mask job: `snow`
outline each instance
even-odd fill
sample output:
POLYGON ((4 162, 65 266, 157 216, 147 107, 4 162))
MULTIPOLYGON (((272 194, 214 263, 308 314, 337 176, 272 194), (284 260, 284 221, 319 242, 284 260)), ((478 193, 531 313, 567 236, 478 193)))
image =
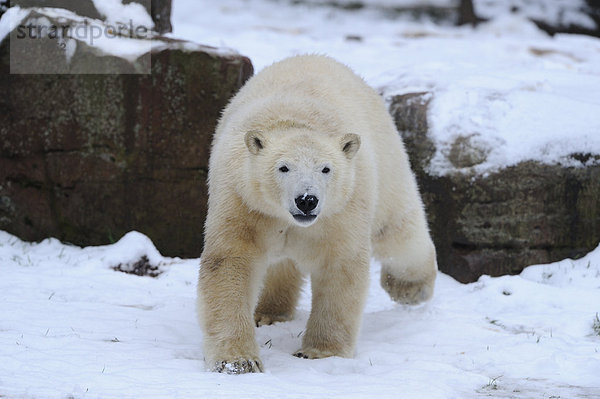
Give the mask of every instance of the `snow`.
POLYGON ((28 14, 27 10, 23 10, 18 7, 11 7, 4 13, 0 19, 0 42, 2 42, 7 35, 18 26, 21 22, 28 14))
POLYGON ((50 238, 37 244, 24 242, 6 232, 0 232, 0 394, 3 398, 203 398, 207 397, 316 398, 475 398, 479 397, 524 398, 574 397, 593 398, 600 396, 600 336, 593 326, 600 308, 600 246, 582 259, 528 267, 519 276, 483 277, 476 283, 464 285, 440 273, 432 302, 414 307, 395 305, 379 285, 380 266, 373 261, 369 297, 354 359, 330 358, 318 360, 297 359, 290 354, 298 349, 310 309, 310 288, 304 288, 296 320, 256 329, 266 373, 236 376, 206 372, 203 365, 202 336, 195 314, 196 284, 199 261, 162 257, 146 236, 132 231, 113 245, 79 248, 50 238), (144 256, 162 272, 157 278, 127 274, 113 270, 116 265, 134 263, 144 256))
POLYGON ((150 29, 154 29, 154 23, 151 17, 142 3, 150 4, 150 0, 143 0, 136 2, 126 4, 122 4, 122 0, 92 0, 96 9, 105 17, 107 23, 111 24, 115 24, 119 23, 127 25, 131 24, 134 26, 144 26, 150 29))
MULTIPOLYGON (((286 1, 257 1, 229 0, 207 4, 189 0, 176 0, 173 5, 173 36, 219 47, 234 48, 251 59, 257 71, 287 56, 304 53, 327 54, 350 66, 388 99, 394 95, 415 92, 433 93, 429 118, 430 135, 438 149, 428 171, 434 175, 462 172, 485 174, 527 160, 570 166, 582 166, 569 155, 576 153, 600 153, 600 39, 563 33, 551 38, 524 16, 550 18, 560 14, 558 6, 567 7, 569 1, 519 1, 521 14, 510 13, 512 2, 481 0, 476 5, 481 15, 497 17, 477 28, 438 26, 426 21, 418 23, 386 16, 371 6, 392 4, 386 0, 365 2, 371 7, 352 11, 305 3, 294 5, 286 1), (454 166, 448 158, 449 148, 460 137, 472 137, 471 143, 487 155, 479 164, 466 168, 454 166)), ((570 3, 573 11, 581 8, 581 0, 570 3)))

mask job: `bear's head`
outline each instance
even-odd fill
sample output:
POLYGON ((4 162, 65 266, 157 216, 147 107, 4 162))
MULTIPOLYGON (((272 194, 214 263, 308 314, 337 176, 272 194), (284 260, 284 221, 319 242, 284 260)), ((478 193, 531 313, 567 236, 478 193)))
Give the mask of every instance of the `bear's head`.
POLYGON ((350 133, 338 136, 325 134, 299 128, 289 128, 267 132, 251 131, 245 134, 245 142, 248 152, 249 171, 252 190, 260 198, 253 198, 252 208, 269 215, 285 219, 297 225, 305 227, 310 226, 318 220, 320 215, 331 215, 343 209, 354 190, 354 157, 361 145, 360 136, 350 133))

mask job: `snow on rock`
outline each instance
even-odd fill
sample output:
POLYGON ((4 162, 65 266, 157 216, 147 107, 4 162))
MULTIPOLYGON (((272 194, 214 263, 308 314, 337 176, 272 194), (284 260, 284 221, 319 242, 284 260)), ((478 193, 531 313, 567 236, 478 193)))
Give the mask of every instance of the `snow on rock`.
POLYGON ((110 251, 106 251, 104 247, 96 247, 100 254, 99 258, 103 266, 128 273, 143 275, 147 274, 154 276, 160 274, 160 268, 163 264, 163 258, 150 239, 146 236, 138 232, 133 231, 126 234, 119 241, 112 245, 110 251))
POLYGON ((548 265, 536 265, 530 266, 521 273, 521 277, 539 283, 547 284, 558 287, 584 287, 590 289, 600 289, 600 245, 596 250, 581 258, 576 260, 568 259, 548 265))
POLYGON ((310 309, 310 289, 304 289, 296 320, 256 329, 266 374, 234 376, 205 372, 201 348, 202 336, 195 315, 196 281, 199 261, 162 258, 147 237, 133 231, 111 246, 79 248, 49 238, 37 244, 24 242, 6 232, 0 232, 0 395, 9 398, 33 397, 56 398, 121 398, 285 397, 292 398, 327 397, 366 398, 450 398, 503 397, 520 398, 543 397, 597 397, 600 393, 597 377, 600 367, 600 337, 594 327, 600 303, 600 247, 582 259, 526 268, 521 276, 483 277, 477 282, 463 286, 444 274, 438 276, 435 296, 429 304, 412 307, 395 305, 378 285, 380 265, 373 261, 370 291, 355 357, 351 359, 332 358, 317 360, 297 359, 290 354, 299 347, 310 309), (127 262, 143 254, 162 265, 163 273, 155 279, 114 272, 109 266, 115 262, 127 262))
MULTIPOLYGON (((122 0, 93 0, 94 5, 99 12, 106 18, 106 23, 113 24, 119 23, 128 25, 131 24, 134 26, 144 26, 151 29, 154 28, 154 22, 144 6, 140 3, 132 2, 127 4, 123 4, 122 0)), ((151 0, 145 0, 149 2, 151 0)))
POLYGON ((585 11, 587 7, 585 0, 508 0, 473 0, 474 6, 479 16, 486 18, 496 18, 499 16, 508 15, 517 13, 531 19, 545 22, 555 26, 562 25, 562 26, 577 25, 591 29, 597 29, 597 25, 594 21, 585 11))
MULTIPOLYGON (((430 133, 438 145, 438 149, 428 172, 439 175, 460 169, 448 159, 448 151, 457 138, 463 136, 477 137, 477 146, 487 154, 472 170, 482 173, 492 171, 527 160, 533 160, 548 164, 581 165, 569 156, 578 153, 600 154, 600 69, 590 63, 586 53, 592 46, 595 63, 600 49, 600 40, 581 37, 560 36, 551 41, 545 38, 534 39, 524 43, 520 35, 515 36, 511 26, 516 21, 512 18, 482 26, 479 41, 465 42, 465 55, 467 43, 473 52, 482 55, 474 63, 466 62, 443 68, 454 78, 434 87, 429 119, 431 128, 430 133), (501 54, 510 54, 510 57, 498 57, 498 53, 487 53, 493 47, 501 54), (502 31, 513 32, 499 40, 495 37, 502 31), (574 43, 581 43, 584 48, 577 48, 574 43)), ((454 46, 452 51, 457 51, 459 44, 454 46)), ((530 24, 523 20, 521 25, 530 24)))
POLYGON ((7 9, 5 13, 1 15, 0 22, 0 42, 2 42, 7 35, 12 31, 26 18, 28 14, 27 10, 24 10, 18 7, 12 7, 7 9))

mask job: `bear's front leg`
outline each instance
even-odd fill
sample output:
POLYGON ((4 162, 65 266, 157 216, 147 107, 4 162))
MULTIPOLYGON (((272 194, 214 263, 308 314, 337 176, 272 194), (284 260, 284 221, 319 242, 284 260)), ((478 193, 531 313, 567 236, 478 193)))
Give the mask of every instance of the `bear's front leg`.
POLYGON ((334 259, 325 266, 313 272, 311 277, 312 293, 312 308, 303 339, 302 347, 294 356, 313 359, 332 356, 349 357, 353 356, 368 288, 369 272, 369 251, 362 251, 362 253, 340 259, 334 259))
POLYGON ((232 253, 223 256, 203 255, 201 262, 198 290, 198 302, 200 321, 204 331, 204 352, 206 365, 210 370, 232 374, 237 374, 263 371, 263 367, 259 357, 259 350, 255 340, 254 324, 253 320, 254 294, 259 276, 255 269, 253 260, 247 256, 236 256, 232 253))
POLYGON ((414 238, 402 241, 392 236, 388 241, 392 243, 383 255, 375 253, 376 258, 380 259, 382 265, 381 272, 381 285, 394 301, 404 304, 414 305, 429 300, 433 294, 437 271, 436 253, 435 248, 428 236, 423 234, 414 238), (394 238, 398 241, 393 242, 394 238))

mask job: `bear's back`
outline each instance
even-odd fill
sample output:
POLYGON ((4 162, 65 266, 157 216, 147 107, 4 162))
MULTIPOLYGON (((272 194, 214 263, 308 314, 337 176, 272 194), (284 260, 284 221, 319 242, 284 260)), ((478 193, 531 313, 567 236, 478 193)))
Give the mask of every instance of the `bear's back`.
POLYGON ((382 101, 379 95, 348 67, 327 56, 317 55, 302 55, 285 59, 266 68, 250 79, 230 103, 223 114, 222 120, 226 122, 231 114, 236 113, 245 108, 256 108, 258 104, 266 104, 271 100, 275 102, 284 102, 292 98, 296 100, 306 99, 307 106, 314 106, 319 109, 327 108, 333 110, 336 118, 342 122, 351 121, 354 126, 361 129, 360 135, 367 134, 370 129, 361 122, 367 123, 372 116, 376 121, 387 115, 382 101))

